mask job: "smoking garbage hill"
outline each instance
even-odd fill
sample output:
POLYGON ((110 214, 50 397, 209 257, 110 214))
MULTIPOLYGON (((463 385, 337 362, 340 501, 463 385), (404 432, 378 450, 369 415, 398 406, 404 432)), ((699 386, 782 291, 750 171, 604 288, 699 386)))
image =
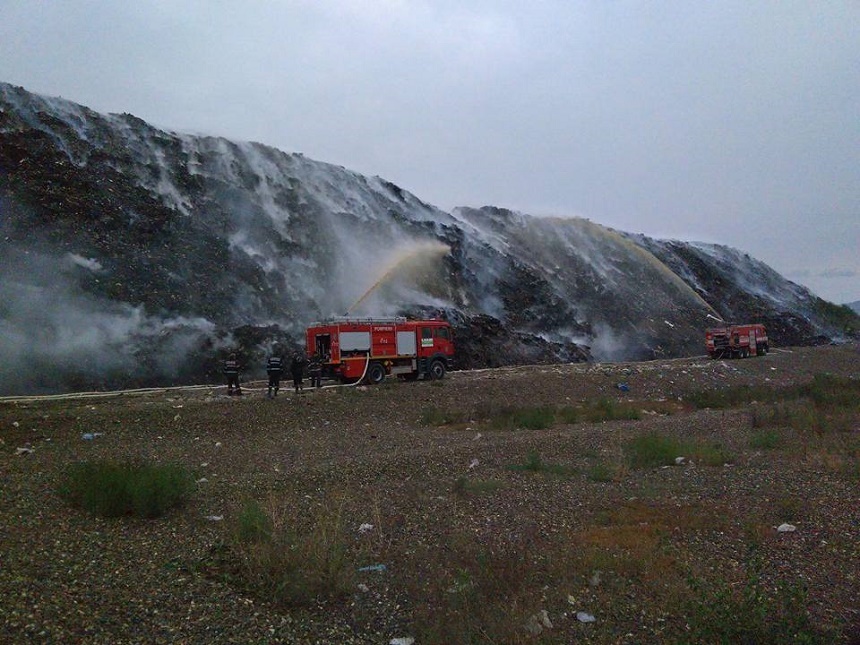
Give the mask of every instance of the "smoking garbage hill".
POLYGON ((34 94, 0 82, 0 244, 4 261, 0 267, 2 392, 9 394, 210 382, 218 378, 219 360, 236 348, 249 371, 262 370, 264 356, 274 342, 296 349, 308 322, 339 314, 445 316, 455 325, 462 367, 686 356, 702 353, 702 330, 716 319, 767 322, 774 346, 814 344, 840 338, 859 324, 852 311, 824 301, 741 252, 720 246, 657 240, 615 231, 581 218, 549 219, 492 207, 440 210, 388 181, 259 144, 166 131, 128 114, 101 114, 66 100, 34 94))

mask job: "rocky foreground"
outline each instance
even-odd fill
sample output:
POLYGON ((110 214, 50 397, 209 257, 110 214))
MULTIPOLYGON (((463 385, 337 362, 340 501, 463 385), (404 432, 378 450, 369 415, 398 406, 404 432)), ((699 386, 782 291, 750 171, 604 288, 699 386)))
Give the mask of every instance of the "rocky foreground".
POLYGON ((860 419, 856 413, 839 429, 817 432, 788 427, 754 428, 756 403, 730 409, 696 409, 688 403, 691 393, 748 385, 789 386, 825 372, 860 379, 860 352, 856 345, 777 350, 762 358, 716 362, 701 358, 621 364, 577 364, 454 372, 441 382, 387 383, 377 387, 329 387, 267 400, 259 384, 245 384, 246 397, 228 397, 217 387, 53 399, 6 399, 0 402, 2 501, 0 505, 0 641, 14 643, 409 643, 479 642, 496 643, 647 643, 718 639, 726 623, 750 621, 758 609, 773 623, 798 621, 812 641, 858 642, 860 628, 860 419), (255 501, 290 534, 319 536, 320 517, 334 522, 339 533, 323 538, 342 546, 343 593, 288 602, 260 594, 236 548, 237 517, 255 501), (102 519, 70 506, 56 493, 68 464, 101 459, 183 464, 194 473, 196 488, 186 505, 159 519, 102 519), (601 399, 615 405, 631 402, 642 411, 638 420, 566 423, 530 430, 494 423, 505 410, 555 406, 573 408, 601 399), (637 468, 629 460, 630 441, 652 432, 696 449, 670 466, 637 468))

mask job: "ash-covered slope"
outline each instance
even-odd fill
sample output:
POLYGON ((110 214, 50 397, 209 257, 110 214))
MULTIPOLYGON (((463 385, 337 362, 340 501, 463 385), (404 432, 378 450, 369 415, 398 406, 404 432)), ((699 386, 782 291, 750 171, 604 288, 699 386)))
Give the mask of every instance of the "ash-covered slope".
MULTIPOLYGON (((0 83, 0 246, 3 260, 0 269, 0 390, 5 393, 187 382, 216 379, 218 357, 237 347, 254 373, 272 341, 298 347, 306 323, 334 314, 375 315, 444 313, 457 327, 459 358, 464 367, 532 362, 642 358, 699 353, 707 315, 725 315, 742 294, 783 286, 784 281, 703 289, 709 271, 684 270, 656 240, 628 237, 582 219, 547 220, 492 208, 442 211, 388 182, 258 144, 162 131, 130 115, 102 115, 68 101, 31 94, 22 89, 0 83)), ((784 311, 807 318, 799 306, 813 297, 800 287, 784 311)), ((814 335, 829 333, 825 321, 808 317, 814 335)))

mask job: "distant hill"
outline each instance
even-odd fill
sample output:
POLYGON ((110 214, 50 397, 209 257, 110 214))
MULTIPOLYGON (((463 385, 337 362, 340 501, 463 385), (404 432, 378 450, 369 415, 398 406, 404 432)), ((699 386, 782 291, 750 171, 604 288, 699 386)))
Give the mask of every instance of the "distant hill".
POLYGON ((847 303, 846 306, 847 306, 857 313, 860 314, 860 301, 853 301, 855 302, 847 303))
POLYGON ((619 232, 582 218, 541 218, 493 207, 440 210, 390 182, 259 144, 164 131, 128 114, 101 114, 66 100, 42 96, 0 82, 0 295, 1 393, 184 383, 219 380, 218 361, 226 352, 237 349, 251 372, 262 370, 262 357, 274 342, 299 348, 307 323, 336 314, 446 316, 455 326, 461 367, 596 360, 636 360, 703 353, 703 329, 718 320, 767 322, 773 345, 819 344, 860 325, 844 318, 847 309, 824 301, 742 252, 719 245, 660 240, 619 232))

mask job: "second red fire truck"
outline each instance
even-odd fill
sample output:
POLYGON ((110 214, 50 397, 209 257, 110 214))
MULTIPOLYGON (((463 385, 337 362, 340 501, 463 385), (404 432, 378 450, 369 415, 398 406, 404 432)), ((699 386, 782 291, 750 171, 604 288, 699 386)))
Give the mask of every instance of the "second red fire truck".
POLYGON ((376 384, 382 382, 387 375, 394 375, 404 380, 429 379, 442 379, 453 364, 454 354, 453 332, 449 323, 442 320, 414 320, 401 317, 391 318, 364 318, 342 317, 315 323, 308 327, 306 333, 307 353, 320 356, 323 367, 323 376, 347 383, 363 382, 376 384))

